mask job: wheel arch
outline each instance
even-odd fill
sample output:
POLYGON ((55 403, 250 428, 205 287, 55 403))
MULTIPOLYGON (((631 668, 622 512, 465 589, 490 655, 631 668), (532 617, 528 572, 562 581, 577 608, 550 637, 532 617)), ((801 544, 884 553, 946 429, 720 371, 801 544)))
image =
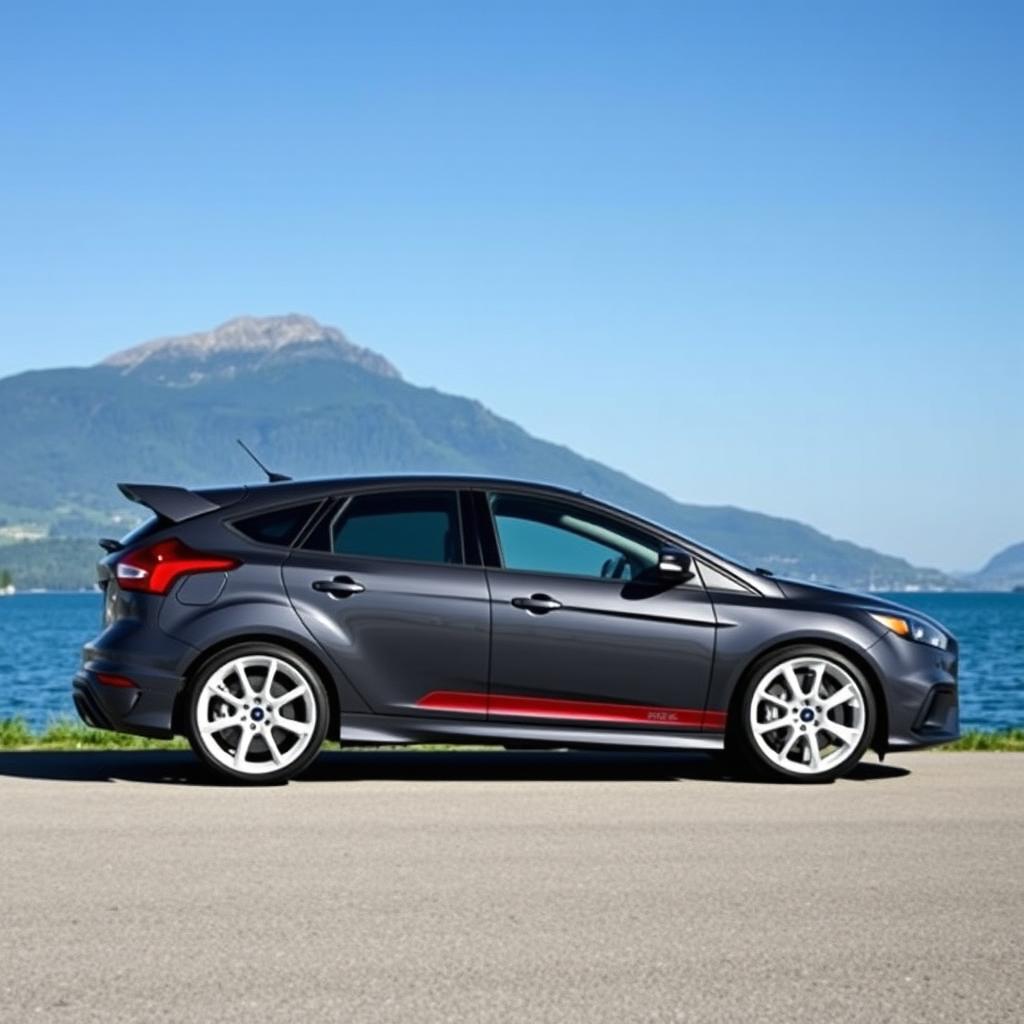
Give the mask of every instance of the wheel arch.
POLYGON ((864 655, 863 651, 836 639, 810 635, 803 637, 788 637, 757 652, 740 673, 730 695, 727 714, 728 734, 732 735, 739 721, 740 704, 754 668, 762 659, 790 648, 812 646, 831 650, 847 659, 861 672, 871 689, 877 715, 869 747, 879 753, 883 753, 887 750, 889 716, 886 696, 878 671, 864 655))
POLYGON ((293 637, 264 632, 249 632, 223 638, 196 653, 185 667, 183 673, 185 684, 176 697, 172 715, 172 728, 177 735, 184 735, 189 693, 194 684, 197 672, 208 660, 233 647, 251 643, 267 643, 286 649, 309 663, 322 680, 328 698, 329 714, 327 738, 336 740, 340 733, 341 705, 335 678, 323 656, 309 645, 297 640, 293 637))

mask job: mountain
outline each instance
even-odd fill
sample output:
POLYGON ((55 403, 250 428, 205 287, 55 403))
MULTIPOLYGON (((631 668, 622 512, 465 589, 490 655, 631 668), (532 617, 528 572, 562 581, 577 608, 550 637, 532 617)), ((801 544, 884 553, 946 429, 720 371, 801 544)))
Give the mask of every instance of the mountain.
MULTIPOLYGON (((351 343, 342 332, 302 315, 260 318, 240 317, 208 332, 152 341, 112 355, 96 366, 28 372, 0 380, 0 429, 6 442, 0 452, 0 540, 21 541, 17 552, 29 571, 17 578, 21 587, 42 579, 32 574, 30 540, 37 536, 85 538, 122 531, 139 510, 122 502, 113 485, 120 478, 199 485, 252 479, 253 467, 233 441, 243 437, 269 466, 297 477, 404 471, 478 472, 544 480, 584 490, 663 523, 745 562, 791 575, 860 588, 946 587, 953 584, 945 575, 825 535, 802 523, 733 508, 682 504, 620 472, 534 436, 471 400, 408 384, 384 357, 351 343)), ((68 583, 91 581, 95 547, 80 564, 63 548, 68 583)))
POLYGON ((971 583, 976 587, 987 590, 1011 590, 1017 588, 1024 588, 1024 542, 1019 542, 1004 549, 992 557, 980 571, 969 577, 971 583))
POLYGON ((258 371, 288 362, 317 360, 352 364, 378 376, 400 379, 400 373, 383 356, 352 344, 338 328, 321 325, 311 317, 293 314, 282 317, 237 317, 212 330, 183 336, 155 339, 111 355, 101 365, 115 368, 122 374, 169 386, 188 387, 216 377, 229 379, 240 371, 258 371))

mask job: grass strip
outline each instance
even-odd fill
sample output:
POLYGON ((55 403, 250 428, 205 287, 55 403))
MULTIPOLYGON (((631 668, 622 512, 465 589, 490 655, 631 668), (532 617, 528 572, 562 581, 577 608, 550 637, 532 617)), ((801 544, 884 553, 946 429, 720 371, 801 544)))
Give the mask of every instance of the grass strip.
POLYGON ((964 732, 958 740, 937 748, 944 751, 971 751, 1024 752, 1024 727, 997 731, 971 730, 964 732))
POLYGON ((143 737, 92 728, 70 718, 54 719, 41 730, 34 731, 21 716, 0 718, 0 750, 117 750, 188 749, 188 742, 181 737, 170 740, 156 740, 143 737))

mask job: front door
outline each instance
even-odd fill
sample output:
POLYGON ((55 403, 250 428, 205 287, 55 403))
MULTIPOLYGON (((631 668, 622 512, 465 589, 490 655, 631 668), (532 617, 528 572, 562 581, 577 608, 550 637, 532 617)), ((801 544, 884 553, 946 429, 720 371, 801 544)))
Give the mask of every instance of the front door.
POLYGON ((488 570, 492 601, 492 644, 489 710, 490 720, 616 728, 698 729, 719 726, 704 715, 714 650, 716 622, 713 607, 696 575, 674 587, 657 578, 658 540, 629 524, 571 501, 514 492, 488 494, 487 505, 497 538, 501 568, 488 570))
POLYGON ((435 692, 466 693, 481 703, 474 717, 482 714, 488 674, 490 614, 487 584, 483 568, 465 564, 458 497, 454 490, 389 490, 352 496, 325 528, 316 530, 306 547, 293 551, 282 570, 287 593, 300 618, 364 701, 378 714, 449 715, 453 712, 433 709, 425 699, 435 692))

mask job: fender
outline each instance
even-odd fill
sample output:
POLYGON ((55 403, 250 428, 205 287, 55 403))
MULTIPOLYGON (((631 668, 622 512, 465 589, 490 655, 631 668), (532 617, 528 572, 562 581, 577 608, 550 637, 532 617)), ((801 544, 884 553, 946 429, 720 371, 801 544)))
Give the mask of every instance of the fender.
POLYGON ((216 603, 184 604, 179 598, 179 587, 162 603, 159 621, 161 631, 179 641, 186 637, 197 653, 184 658, 179 670, 183 678, 209 653, 230 643, 259 639, 273 639, 307 654, 321 668, 325 683, 334 686, 340 712, 365 713, 373 710, 344 675, 333 663, 303 624, 289 601, 282 585, 279 590, 267 588, 265 572, 249 571, 244 566, 228 574, 216 603))

